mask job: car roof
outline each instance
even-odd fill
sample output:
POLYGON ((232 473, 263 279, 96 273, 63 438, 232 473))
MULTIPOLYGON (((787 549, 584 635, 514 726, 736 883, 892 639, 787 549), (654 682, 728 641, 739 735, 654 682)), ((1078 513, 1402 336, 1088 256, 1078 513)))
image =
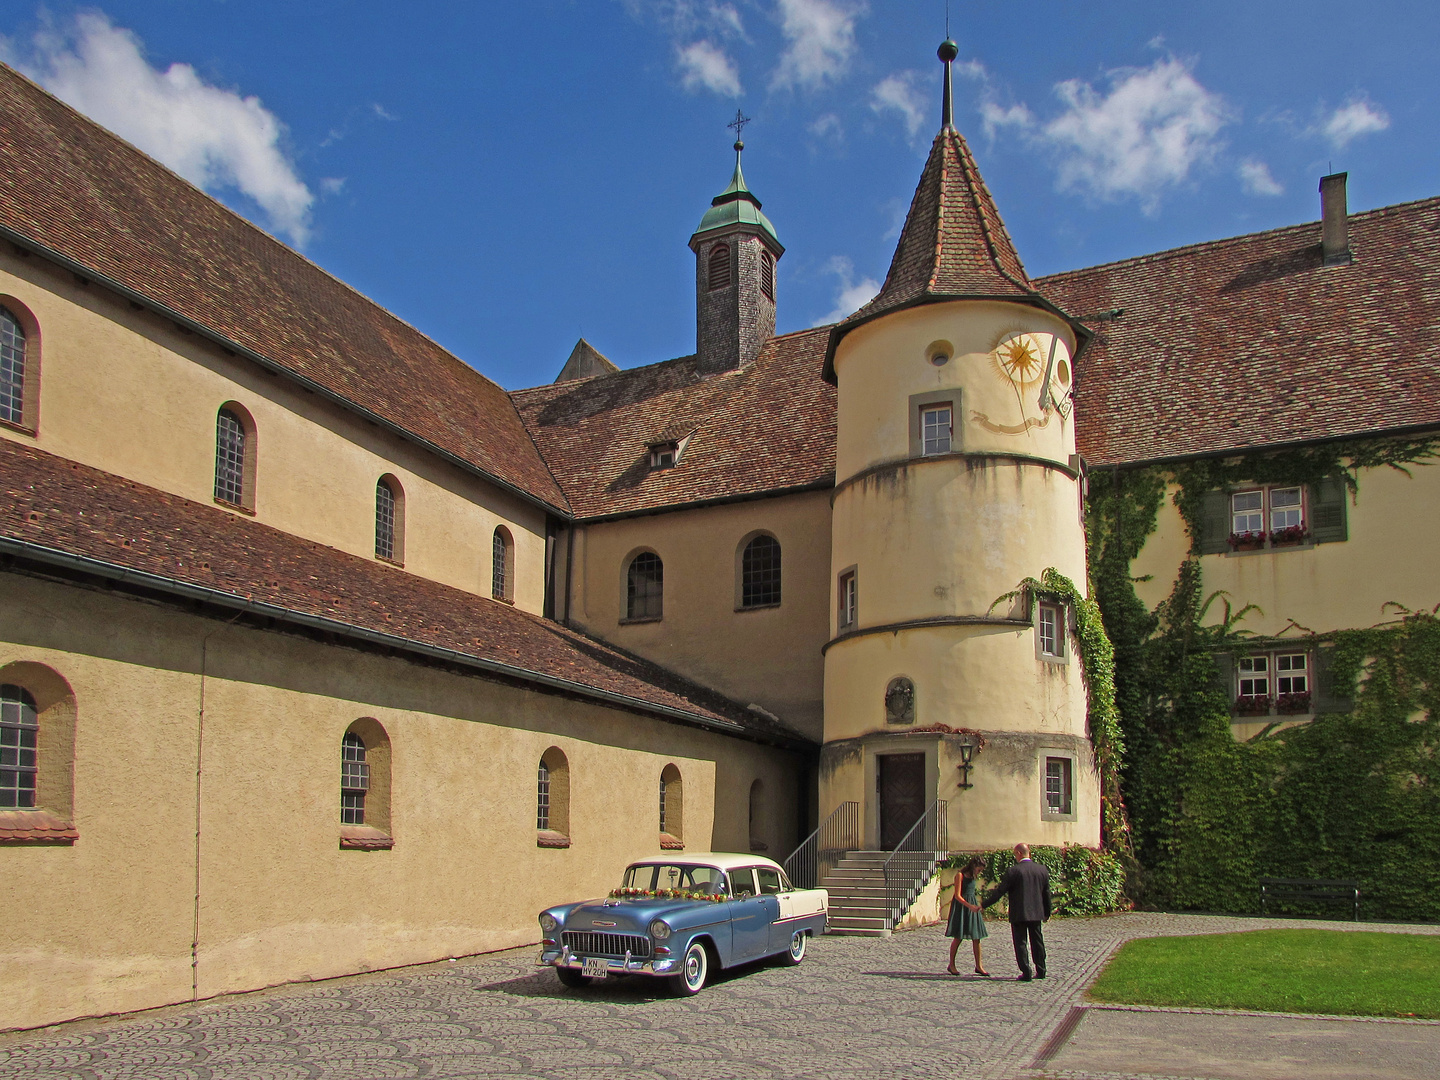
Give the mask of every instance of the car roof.
POLYGON ((757 866, 781 869, 780 864, 762 856, 751 854, 708 852, 686 852, 672 851, 635 860, 629 865, 682 864, 700 864, 714 867, 726 871, 740 868, 757 866))

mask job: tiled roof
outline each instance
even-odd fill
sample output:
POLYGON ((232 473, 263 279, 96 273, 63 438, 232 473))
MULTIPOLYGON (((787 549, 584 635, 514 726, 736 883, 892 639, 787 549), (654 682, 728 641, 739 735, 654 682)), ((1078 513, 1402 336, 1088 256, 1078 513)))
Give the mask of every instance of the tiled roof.
POLYGON ((541 501, 564 510, 564 500, 503 390, 429 339, 7 67, 0 65, 0 225, 41 247, 57 253, 303 377, 541 501))
POLYGON ((513 392, 512 397, 578 517, 585 518, 655 510, 689 503, 737 498, 790 489, 830 485, 834 475, 835 399, 833 388, 818 378, 829 327, 771 338, 753 364, 720 375, 700 376, 693 356, 566 383, 513 392), (647 446, 659 439, 694 430, 677 468, 651 471, 647 446))
POLYGON ((240 515, 180 498, 9 440, 0 440, 0 546, 9 538, 222 594, 234 601, 268 606, 514 668, 504 674, 523 680, 528 672, 682 713, 740 735, 797 747, 804 741, 791 730, 653 664, 515 608, 290 535, 240 515))
POLYGON ((1201 244, 1047 277, 1036 284, 1071 311, 1089 313, 1124 308, 1119 319, 1094 324, 1098 334, 1077 364, 1077 434, 1080 450, 1093 465, 1119 464, 1440 424, 1440 199, 1433 198, 1352 215, 1348 232, 1356 261, 1346 266, 1322 268, 1319 223, 1311 223, 1201 244))
POLYGON ((888 273, 880 292, 850 318, 860 320, 930 295, 1028 296, 1034 290, 965 140, 953 127, 946 126, 937 134, 919 182, 888 273))

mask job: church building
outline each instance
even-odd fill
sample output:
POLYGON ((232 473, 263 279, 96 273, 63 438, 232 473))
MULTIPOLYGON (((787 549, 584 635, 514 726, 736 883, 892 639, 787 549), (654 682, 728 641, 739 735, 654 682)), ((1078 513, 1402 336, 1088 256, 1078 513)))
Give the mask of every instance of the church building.
MULTIPOLYGON (((796 879, 823 880, 838 858, 912 849, 926 856, 917 888, 946 853, 1029 844, 1101 844, 1101 790, 1070 596, 1087 594, 1086 488, 1094 475, 1274 448, 1440 432, 1440 199, 1347 215, 1343 176, 1326 178, 1324 220, 1032 280, 952 116, 948 41, 940 124, 880 294, 840 324, 776 335, 781 236, 736 163, 694 230, 696 342, 692 355, 622 370, 582 339, 552 383, 512 393, 9 68, 0 67, 0 748, 0 898, 17 917, 0 949, 1 1030, 531 944, 543 906, 608 892, 629 860, 661 850, 754 852, 786 862, 796 879), (1050 570, 1078 593, 1021 587, 1050 570)), ((1426 556, 1440 523, 1433 473, 1375 467, 1352 498, 1333 485, 1259 484, 1211 493, 1200 551, 1213 584, 1265 609, 1255 655, 1232 658, 1237 737, 1345 704, 1317 681, 1322 656, 1286 635, 1377 623, 1387 601, 1440 602, 1440 573, 1426 556)), ((1147 604, 1161 600, 1193 538, 1169 502, 1135 562, 1147 604)), ((904 910, 836 892, 836 928, 885 933, 904 910)))

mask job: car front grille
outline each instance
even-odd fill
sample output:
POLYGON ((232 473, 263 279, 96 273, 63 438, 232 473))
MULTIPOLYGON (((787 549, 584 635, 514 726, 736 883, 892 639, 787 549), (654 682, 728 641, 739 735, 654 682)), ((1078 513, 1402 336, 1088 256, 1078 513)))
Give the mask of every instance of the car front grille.
POLYGON ((623 958, 628 949, 633 959, 648 958, 651 952, 650 940, 647 936, 587 931, 565 931, 562 935, 562 944, 570 948, 572 954, 579 956, 601 956, 623 958))

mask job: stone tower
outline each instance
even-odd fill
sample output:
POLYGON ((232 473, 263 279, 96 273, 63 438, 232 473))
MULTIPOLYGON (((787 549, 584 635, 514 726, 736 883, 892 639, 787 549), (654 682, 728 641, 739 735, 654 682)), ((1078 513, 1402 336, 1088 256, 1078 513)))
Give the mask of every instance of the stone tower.
POLYGON ((761 211, 761 203, 747 187, 740 167, 744 142, 737 141, 735 170, 729 186, 714 199, 688 244, 696 255, 697 362, 701 372, 712 374, 734 369, 752 362, 775 330, 775 265, 784 251, 770 222, 761 211))
POLYGON ((996 599, 1052 567, 1085 590, 1086 566, 1080 479, 1070 399, 1074 359, 1090 334, 1033 288, 965 141, 951 123, 950 64, 958 50, 948 40, 939 51, 946 68, 942 119, 881 292, 831 331, 823 376, 837 385, 837 458, 832 530, 832 636, 825 650, 825 741, 821 771, 821 815, 851 800, 859 804, 866 848, 893 848, 914 823, 944 807, 949 832, 924 843, 958 851, 1019 843, 1099 843, 1099 787, 1086 720, 1086 701, 1070 611, 1055 597, 1031 595, 995 606, 996 599))

